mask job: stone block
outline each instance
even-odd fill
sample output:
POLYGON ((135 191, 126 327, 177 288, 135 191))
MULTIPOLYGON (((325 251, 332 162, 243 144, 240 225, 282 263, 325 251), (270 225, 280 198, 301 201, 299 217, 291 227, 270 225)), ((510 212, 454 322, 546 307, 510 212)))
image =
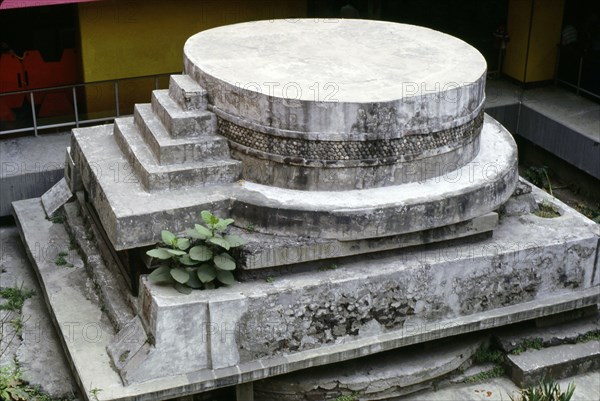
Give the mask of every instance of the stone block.
POLYGON ((229 157, 229 150, 226 139, 215 135, 208 135, 200 137, 182 138, 172 138, 166 130, 160 120, 153 112, 150 104, 136 104, 134 111, 134 120, 142 135, 142 136, 161 165, 174 164, 215 159, 223 159, 229 157))
POLYGON ((207 93, 201 86, 188 75, 170 75, 169 94, 184 110, 206 110, 208 104, 207 93))
POLYGON ((545 379, 551 379, 556 380, 599 369, 600 367, 600 340, 589 341, 589 342, 573 344, 567 344, 546 348, 539 350, 530 350, 518 355, 508 355, 507 359, 510 369, 510 375, 512 380, 518 385, 522 387, 535 386, 545 379))
POLYGON ((176 101, 169 96, 168 90, 154 90, 152 94, 152 109, 160 119, 169 133, 173 138, 190 137, 195 137, 210 134, 215 134, 217 129, 217 120, 216 115, 211 112, 204 110, 183 110, 176 101))

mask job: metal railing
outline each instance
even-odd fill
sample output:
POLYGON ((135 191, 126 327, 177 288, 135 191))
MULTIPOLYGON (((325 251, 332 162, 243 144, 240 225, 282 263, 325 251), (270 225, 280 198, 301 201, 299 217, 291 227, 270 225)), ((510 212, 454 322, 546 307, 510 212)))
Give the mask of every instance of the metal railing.
POLYGON ((587 89, 582 86, 582 81, 585 69, 584 68, 586 61, 589 63, 592 56, 581 53, 578 56, 575 60, 577 64, 577 72, 574 81, 570 81, 561 76, 561 69, 562 65, 561 62, 564 63, 565 59, 563 56, 563 48, 559 45, 557 48, 557 54, 554 80, 555 84, 561 84, 569 87, 575 90, 576 94, 579 95, 582 93, 592 97, 600 101, 600 94, 587 89))
MULTIPOLYGON (((28 107, 30 112, 30 124, 22 118, 18 118, 12 125, 22 125, 16 128, 0 128, 0 136, 33 131, 35 136, 38 136, 39 130, 72 127, 78 127, 83 124, 90 124, 111 121, 120 116, 123 109, 120 99, 119 85, 125 82, 129 82, 154 79, 154 89, 161 89, 159 84, 161 78, 176 74, 180 74, 182 72, 173 72, 171 73, 166 73, 110 80, 89 82, 77 84, 9 92, 0 93, 0 101, 4 97, 19 95, 23 95, 27 101, 24 100, 21 109, 28 107), (41 124, 36 109, 36 97, 50 93, 56 93, 60 91, 62 92, 69 91, 72 98, 72 108, 71 112, 73 120, 64 121, 45 124, 41 124), (88 115, 87 117, 80 114, 79 107, 81 98, 78 98, 78 91, 85 90, 97 85, 110 85, 111 83, 114 91, 114 109, 110 109, 108 115, 97 118, 92 118, 88 115), (26 126, 22 126, 24 122, 26 126)), ((70 118, 66 113, 54 116, 47 116, 50 118, 70 118)), ((4 122, 2 126, 9 126, 11 123, 4 122)))

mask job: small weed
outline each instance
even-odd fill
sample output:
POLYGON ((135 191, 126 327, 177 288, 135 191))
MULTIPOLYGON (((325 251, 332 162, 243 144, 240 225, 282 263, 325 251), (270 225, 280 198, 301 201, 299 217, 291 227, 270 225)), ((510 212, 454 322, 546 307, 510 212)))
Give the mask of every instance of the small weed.
POLYGON ((599 341, 600 341, 600 331, 593 331, 580 336, 577 338, 577 342, 599 341))
POLYGON ((0 400, 5 401, 69 401, 74 399, 76 397, 73 396, 69 398, 55 398, 43 392, 39 386, 32 386, 25 383, 21 377, 21 372, 16 362, 15 366, 7 366, 0 368, 0 400))
POLYGON ((575 205, 575 209, 580 213, 584 215, 595 222, 600 224, 600 204, 598 204, 596 208, 592 208, 588 206, 583 203, 578 203, 575 205))
POLYGON ((119 356, 119 360, 122 364, 123 363, 126 361, 130 354, 130 351, 128 350, 124 352, 119 356))
POLYGON ((60 266, 66 266, 68 263, 64 256, 59 253, 59 254, 55 260, 54 261, 55 265, 60 266))
POLYGON ((519 344, 518 344, 516 348, 511 351, 511 354, 516 355, 518 355, 524 352, 529 349, 533 349, 540 350, 543 346, 543 342, 541 338, 536 338, 532 339, 526 339, 519 344))
POLYGON ((319 271, 329 271, 337 269, 338 266, 335 264, 329 264, 331 265, 327 265, 320 268, 319 271))
POLYGON ((275 280, 273 276, 267 276, 265 280, 268 283, 273 283, 275 280))
POLYGON ((245 228, 246 230, 247 231, 251 233, 255 232, 255 228, 254 224, 250 223, 248 223, 245 228))
POLYGON ((466 383, 477 383, 486 380, 498 377, 504 375, 505 371, 504 367, 497 365, 490 370, 478 373, 478 374, 468 377, 463 381, 466 383))
POLYGON ((511 401, 569 401, 572 397, 575 390, 575 384, 571 382, 564 393, 561 389, 560 385, 553 381, 544 381, 536 386, 521 390, 517 398, 509 397, 511 401))
POLYGON ((2 289, 0 289, 0 298, 4 298, 6 302, 0 305, 0 310, 13 311, 20 311, 25 301, 30 298, 34 295, 34 291, 28 289, 24 289, 23 289, 22 285, 20 288, 14 288, 10 287, 2 289))
POLYGON ((57 215, 50 217, 48 220, 55 224, 63 224, 64 222, 64 216, 60 215, 57 215))
POLYGON ((476 363, 491 363, 500 364, 504 362, 504 354, 499 350, 486 347, 480 347, 473 356, 473 361, 476 363))
POLYGON ((560 214, 558 210, 555 206, 550 203, 546 201, 542 201, 544 202, 538 204, 539 208, 538 210, 534 212, 535 215, 539 217, 546 218, 551 218, 560 217, 560 214))
POLYGON ((358 401, 358 398, 354 395, 341 395, 343 396, 339 396, 332 401, 358 401))
POLYGON ((531 166, 524 171, 524 177, 536 186, 545 189, 545 183, 547 183, 548 191, 552 197, 553 195, 554 197, 551 183, 548 174, 548 167, 544 166, 531 166))
POLYGON ((102 390, 98 388, 92 388, 90 391, 90 395, 93 400, 98 401, 98 396, 99 394, 102 390))

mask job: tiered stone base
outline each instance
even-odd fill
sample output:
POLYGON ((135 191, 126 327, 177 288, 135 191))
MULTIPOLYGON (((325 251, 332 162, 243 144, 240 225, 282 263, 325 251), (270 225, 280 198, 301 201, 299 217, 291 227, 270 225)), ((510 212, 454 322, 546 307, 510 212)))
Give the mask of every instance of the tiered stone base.
POLYGON ((152 285, 144 280, 135 318, 117 334, 107 315, 110 311, 89 299, 86 289, 64 284, 65 268, 54 265, 53 258, 36 250, 36 245, 54 238, 57 250, 68 247, 68 235, 60 233, 62 227, 47 220, 38 199, 14 203, 15 213, 28 251, 34 262, 50 309, 83 391, 87 393, 93 388, 104 389, 98 395, 100 400, 158 400, 261 379, 279 374, 360 357, 408 345, 550 315, 599 303, 600 269, 598 265, 598 227, 567 206, 536 190, 537 202, 552 202, 560 211, 561 217, 544 219, 531 214, 502 218, 492 238, 473 243, 433 246, 378 258, 339 260, 335 269, 287 275, 270 283, 254 281, 212 291, 200 291, 184 297, 171 288, 152 285), (86 329, 85 335, 74 335, 70 322, 80 322, 86 329), (90 327, 98 329, 100 334, 89 340, 90 327), (109 347, 112 357, 105 352, 109 347))

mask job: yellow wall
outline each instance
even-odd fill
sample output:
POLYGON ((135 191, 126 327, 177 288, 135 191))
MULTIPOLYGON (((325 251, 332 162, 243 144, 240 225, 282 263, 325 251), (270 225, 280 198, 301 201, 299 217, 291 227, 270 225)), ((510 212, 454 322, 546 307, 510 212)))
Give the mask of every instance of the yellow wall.
POLYGON ((507 29, 511 40, 507 43, 503 69, 505 74, 521 82, 526 83, 549 80, 553 79, 555 69, 556 47, 560 41, 564 0, 509 0, 507 29), (532 6, 533 8, 533 18, 531 18, 532 6), (530 22, 532 22, 530 35, 530 22))
MULTIPOLYGON (((301 17, 306 16, 306 0, 108 0, 79 4, 79 23, 83 78, 87 82, 182 71, 183 65, 183 45, 190 36, 200 31, 225 24, 263 19, 301 17)), ((87 109, 92 114, 114 107, 114 91, 110 85, 103 85, 86 91, 87 109)), ((119 89, 119 98, 123 103, 121 113, 131 112, 131 102, 148 102, 154 81, 128 84, 136 90, 119 89)))
POLYGON ((526 82, 533 82, 549 80, 553 80, 555 71, 557 46, 560 42, 561 38, 563 10, 564 8, 564 0, 536 0, 534 7, 534 18, 530 42, 530 50, 526 78, 526 82))

